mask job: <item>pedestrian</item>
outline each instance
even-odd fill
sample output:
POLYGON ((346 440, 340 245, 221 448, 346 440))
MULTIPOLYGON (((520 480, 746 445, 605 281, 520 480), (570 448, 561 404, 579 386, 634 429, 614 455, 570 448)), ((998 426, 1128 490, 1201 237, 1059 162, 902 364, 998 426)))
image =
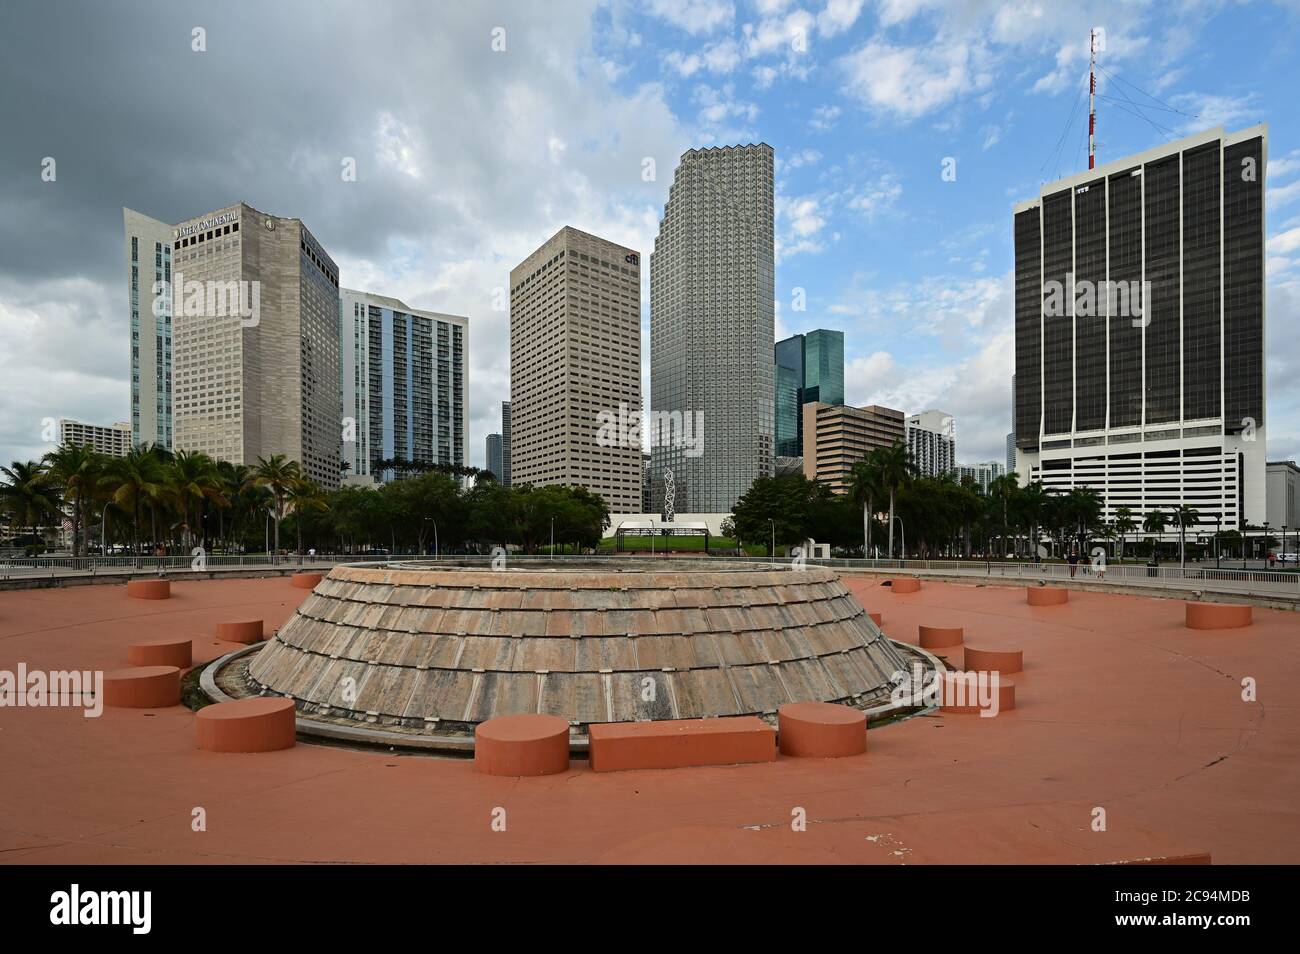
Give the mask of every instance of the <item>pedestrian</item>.
POLYGON ((1075 577, 1077 568, 1079 561, 1079 556, 1076 550, 1071 550, 1067 558, 1067 562, 1069 565, 1069 574, 1071 578, 1075 577))

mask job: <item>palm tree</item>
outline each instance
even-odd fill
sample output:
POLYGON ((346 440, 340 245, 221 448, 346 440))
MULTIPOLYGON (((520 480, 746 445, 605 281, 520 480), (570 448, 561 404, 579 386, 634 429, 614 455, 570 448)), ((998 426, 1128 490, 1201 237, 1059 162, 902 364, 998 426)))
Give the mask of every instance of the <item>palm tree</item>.
POLYGON ((1174 509, 1172 516, 1173 522, 1179 528, 1180 548, 1180 567, 1185 567, 1185 541, 1186 529, 1200 523, 1200 514, 1196 509, 1185 504, 1181 504, 1174 509))
POLYGON ((876 449, 876 465, 881 485, 889 493, 889 523, 888 534, 889 558, 893 557, 893 544, 896 495, 901 488, 910 482, 916 471, 909 449, 899 441, 889 447, 876 449))
POLYGON ((156 543, 156 505, 167 493, 166 476, 164 472, 164 448, 143 443, 131 449, 123 458, 115 458, 109 466, 106 478, 114 489, 109 502, 132 517, 133 538, 132 547, 134 553, 139 554, 141 509, 146 503, 154 516, 155 528, 153 535, 156 543))
POLYGON ((10 511, 17 522, 30 528, 34 549, 38 544, 37 529, 43 517, 61 517, 61 501, 56 482, 41 463, 34 461, 23 462, 15 461, 8 467, 0 468, 0 476, 4 481, 0 486, 0 506, 10 511))
MULTIPOLYGON (((1158 536, 1163 535, 1169 519, 1169 515, 1160 510, 1152 510, 1143 517, 1142 527, 1144 532, 1158 536)), ((1158 544, 1158 539, 1153 544, 1153 555, 1158 544)))
POLYGON ((321 512, 329 509, 327 500, 318 485, 310 480, 303 479, 295 482, 289 489, 287 500, 290 511, 296 516, 297 542, 297 551, 300 563, 303 553, 303 529, 305 513, 313 511, 321 512))
POLYGON ((1126 535, 1133 532, 1136 528, 1132 510, 1128 507, 1120 507, 1115 512, 1114 529, 1118 533, 1120 542, 1119 560, 1123 564, 1125 539, 1126 535))
POLYGON ((97 485, 104 475, 105 459, 88 445, 64 445, 44 457, 50 478, 61 487, 64 499, 72 504, 73 558, 82 556, 85 517, 88 502, 93 496, 97 485))
POLYGON ((274 526, 274 558, 278 560, 280 523, 284 516, 286 504, 295 484, 301 481, 303 477, 300 466, 297 461, 288 460, 284 454, 277 454, 268 459, 260 457, 254 467, 252 478, 252 485, 266 488, 270 493, 274 526))
MULTIPOLYGON (((1019 489, 1019 476, 1013 471, 993 479, 989 484, 988 496, 999 501, 1001 506, 1001 519, 1002 543, 998 559, 1004 559, 1006 551, 1006 531, 1008 527, 1008 513, 1010 501, 1019 489)), ((988 541, 986 541, 986 551, 988 548, 988 541)))
POLYGON ((207 454, 194 451, 178 451, 172 461, 167 474, 171 493, 179 510, 182 523, 189 530, 190 540, 186 543, 191 545, 196 538, 196 528, 201 529, 203 504, 220 500, 222 495, 222 482, 215 463, 207 454), (195 507, 195 521, 191 521, 191 506, 195 507))
POLYGON ((851 470, 849 492, 854 503, 862 508, 864 543, 864 559, 870 559, 871 535, 871 515, 874 511, 874 500, 884 495, 881 482, 876 451, 872 450, 865 459, 854 464, 851 470))

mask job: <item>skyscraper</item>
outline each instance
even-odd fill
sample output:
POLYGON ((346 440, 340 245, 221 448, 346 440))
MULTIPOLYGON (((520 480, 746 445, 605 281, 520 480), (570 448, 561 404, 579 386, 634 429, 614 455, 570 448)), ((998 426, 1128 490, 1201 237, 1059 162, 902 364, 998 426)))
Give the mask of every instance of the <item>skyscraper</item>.
POLYGON ((640 255, 634 250, 566 226, 510 272, 511 419, 511 482, 536 485, 563 484, 582 486, 604 498, 612 513, 638 513, 641 509, 640 255))
POLYGON ((1011 377, 1011 431, 1006 435, 1005 454, 1005 466, 1007 475, 1016 470, 1015 452, 1015 430, 1016 426, 1015 409, 1015 377, 1014 373, 1011 377))
POLYGON ((918 475, 928 477, 936 477, 952 472, 956 466, 955 426, 953 416, 938 410, 927 410, 918 414, 909 416, 906 421, 906 442, 918 475))
POLYGON ((109 427, 89 424, 69 419, 59 419, 60 446, 91 447, 94 451, 113 457, 125 457, 133 445, 133 436, 132 425, 127 422, 116 423, 109 427))
POLYGON ((485 445, 485 467, 500 483, 503 470, 502 463, 502 435, 498 433, 487 434, 485 445))
POLYGON ((512 425, 511 401, 503 401, 502 406, 501 424, 502 446, 502 472, 499 476, 503 486, 511 487, 512 481, 511 451, 512 425))
POLYGON ((1015 264, 1016 440, 1022 480, 1040 479, 1053 491, 1089 485, 1101 495, 1106 518, 1123 506, 1139 515, 1187 504, 1199 511, 1202 523, 1229 529, 1263 521, 1265 504, 1264 209, 1267 128, 1261 124, 1229 135, 1220 127, 1044 185, 1038 197, 1014 206, 1015 264))
POLYGON ((343 288, 340 295, 340 375, 343 413, 343 457, 348 466, 345 472, 358 476, 383 476, 375 465, 382 460, 400 459, 416 462, 454 466, 464 466, 469 414, 467 403, 468 318, 413 309, 396 299, 343 288))
POLYGON ((341 443, 338 267, 299 219, 272 216, 241 203, 179 223, 173 230, 173 445, 176 449, 202 451, 218 459, 247 464, 278 454, 299 462, 304 473, 328 490, 339 484, 341 443))
POLYGON ((171 448, 173 433, 172 397, 172 299, 164 291, 172 281, 172 226, 125 207, 123 215, 130 315, 131 417, 131 444, 149 443, 171 448))
POLYGON ((766 144, 688 150, 678 164, 651 259, 651 399, 656 415, 701 416, 705 433, 702 450, 659 440, 652 449, 652 499, 656 510, 662 507, 665 469, 674 473, 675 512, 728 512, 757 477, 772 475, 774 451, 774 244, 773 149, 766 144))
POLYGON ((874 450, 903 442, 905 438, 905 414, 900 410, 874 405, 858 408, 812 402, 803 405, 801 412, 803 419, 803 474, 810 480, 817 480, 827 484, 834 493, 847 493, 850 487, 852 467, 874 450))
POLYGON ((819 329, 805 334, 797 334, 776 343, 775 350, 776 373, 775 422, 777 456, 797 457, 802 453, 803 416, 800 410, 803 404, 818 402, 830 405, 842 405, 844 401, 844 344, 843 331, 819 329))

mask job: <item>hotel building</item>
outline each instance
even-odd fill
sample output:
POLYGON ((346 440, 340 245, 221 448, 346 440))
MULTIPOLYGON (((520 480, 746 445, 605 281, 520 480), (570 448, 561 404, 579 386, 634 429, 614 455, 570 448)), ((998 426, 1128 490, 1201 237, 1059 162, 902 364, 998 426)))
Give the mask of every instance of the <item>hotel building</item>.
POLYGON ((340 390, 343 410, 342 449, 346 475, 390 479, 392 472, 380 473, 379 461, 398 459, 429 464, 464 466, 468 429, 467 380, 468 318, 412 309, 397 299, 341 288, 339 303, 340 390))
POLYGON ((937 477, 952 472, 956 465, 955 424, 952 415, 938 410, 927 410, 918 414, 909 416, 906 421, 906 442, 918 476, 937 477))
POLYGON ((641 506, 640 256, 637 251, 566 226, 511 271, 510 340, 511 365, 509 479, 513 485, 579 485, 603 497, 612 513, 637 513, 641 506), (636 423, 636 433, 623 429, 636 423))
POLYGON ((279 453, 299 462, 305 474, 326 489, 337 487, 340 478, 339 301, 337 265, 299 219, 272 216, 241 203, 181 222, 172 229, 173 448, 201 451, 215 458, 247 465, 279 453))
POLYGON ((1015 385, 1016 469, 1024 481, 1041 480, 1052 491, 1088 486, 1101 494, 1106 519, 1125 506, 1137 516, 1186 504, 1200 512, 1202 527, 1237 529, 1265 520, 1265 233, 1264 210, 1267 128, 1263 124, 1229 134, 1220 127, 1044 185, 1038 197, 1014 206, 1015 270, 1015 385))

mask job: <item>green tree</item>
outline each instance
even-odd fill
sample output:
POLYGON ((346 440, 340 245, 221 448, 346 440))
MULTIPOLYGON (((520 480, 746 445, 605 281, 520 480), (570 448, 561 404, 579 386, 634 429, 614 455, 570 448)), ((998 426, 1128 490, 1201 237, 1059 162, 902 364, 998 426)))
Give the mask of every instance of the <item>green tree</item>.
POLYGON ((1131 508, 1125 506, 1115 509, 1114 530, 1118 534, 1120 542, 1119 555, 1121 565, 1124 559, 1125 538, 1137 528, 1131 508))
POLYGON ((889 498, 888 554, 892 560, 894 552, 893 546, 896 496, 899 490, 911 482, 916 470, 911 454, 907 447, 899 441, 889 447, 879 449, 877 460, 877 464, 881 485, 888 492, 889 498))
POLYGON ((12 514, 17 523, 30 528, 34 550, 40 545, 37 530, 41 522, 49 517, 57 521, 62 514, 58 484, 42 463, 35 461, 21 462, 15 461, 8 467, 0 468, 0 505, 12 514))
POLYGON ((863 532, 863 559, 870 559, 872 528, 875 501, 883 497, 884 493, 877 451, 873 449, 864 459, 855 463, 851 469, 849 477, 849 495, 853 502, 861 508, 863 532))
POLYGON ((71 504, 71 519, 73 536, 73 557, 83 556, 84 525, 89 503, 105 473, 105 458, 87 445, 78 446, 65 445, 45 455, 44 460, 49 476, 59 486, 62 498, 71 504))
POLYGON ((253 469, 252 482, 254 486, 264 487, 270 494, 271 510, 274 527, 273 561, 278 561, 280 546, 279 538, 281 522, 285 515, 287 503, 295 485, 304 478, 298 461, 287 460, 286 455, 277 454, 268 459, 260 457, 253 469))
POLYGON ((1178 527, 1179 533, 1180 566, 1185 567, 1185 546, 1187 529, 1196 525, 1200 522, 1200 514, 1196 509, 1186 504, 1180 504, 1172 511, 1172 522, 1178 527))

